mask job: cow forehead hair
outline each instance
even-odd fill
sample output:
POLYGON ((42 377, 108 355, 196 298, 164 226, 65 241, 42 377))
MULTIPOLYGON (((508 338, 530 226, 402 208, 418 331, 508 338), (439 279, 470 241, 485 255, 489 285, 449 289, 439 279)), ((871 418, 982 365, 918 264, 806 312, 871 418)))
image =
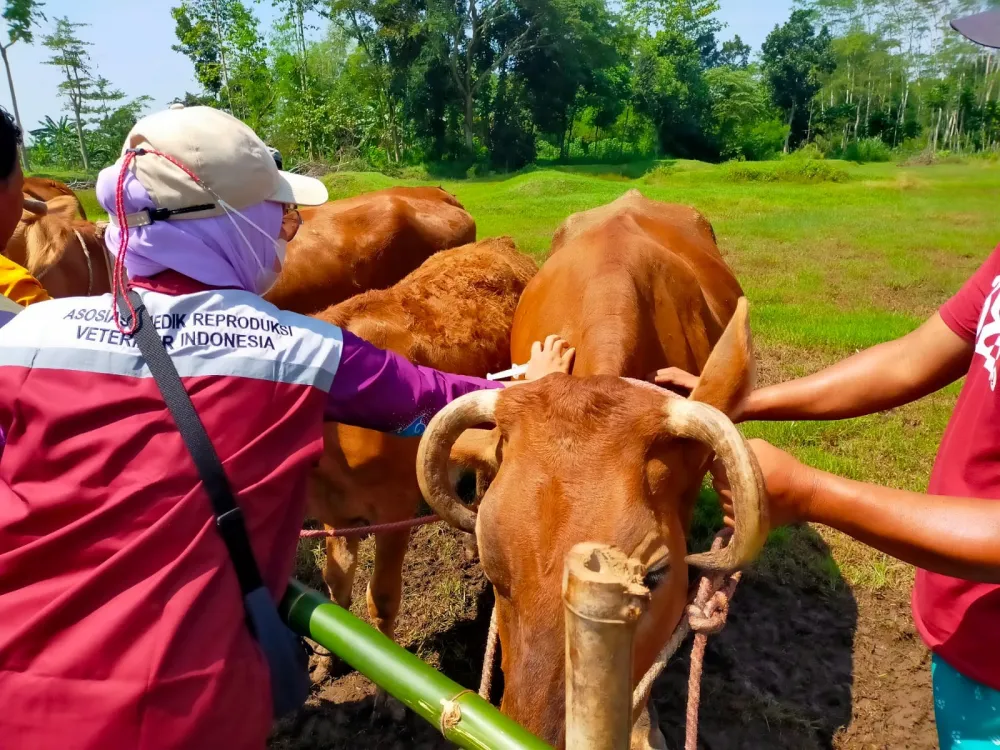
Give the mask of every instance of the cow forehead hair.
POLYGON ((496 416, 498 425, 504 432, 527 431, 538 434, 623 434, 643 438, 644 443, 656 437, 662 423, 661 410, 665 395, 656 389, 639 388, 627 381, 613 376, 573 377, 556 373, 535 382, 506 389, 498 400, 496 416))

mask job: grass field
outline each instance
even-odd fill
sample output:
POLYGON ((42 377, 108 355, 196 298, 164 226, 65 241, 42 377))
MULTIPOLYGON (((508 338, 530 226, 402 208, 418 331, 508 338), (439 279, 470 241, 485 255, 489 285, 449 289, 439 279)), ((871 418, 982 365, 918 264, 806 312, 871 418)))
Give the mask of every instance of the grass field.
MULTIPOLYGON (((752 328, 760 351, 760 381, 768 382, 806 373, 849 353, 911 331, 948 298, 1000 240, 1000 212, 997 208, 1000 167, 985 164, 903 168, 890 165, 840 165, 851 178, 845 183, 733 182, 723 168, 692 162, 665 165, 636 180, 604 167, 537 171, 505 179, 435 183, 454 193, 477 220, 479 237, 510 234, 520 248, 541 263, 555 229, 567 215, 610 201, 634 187, 650 198, 693 205, 712 220, 722 249, 751 301, 752 328)), ((853 477, 916 489, 924 487, 936 444, 957 391, 953 388, 937 397, 889 415, 836 424, 748 425, 748 432, 788 446, 809 462, 853 477)), ((326 178, 334 199, 399 183, 380 174, 343 174, 326 178)))
MULTIPOLYGON (((758 350, 758 381, 765 384, 810 372, 852 352, 911 331, 954 292, 1000 240, 1000 167, 983 163, 904 168, 891 165, 831 164, 837 183, 782 176, 766 182, 723 166, 677 161, 636 167, 578 167, 532 171, 507 178, 434 182, 455 194, 477 221, 479 237, 510 234, 520 248, 541 263, 555 229, 569 214, 603 204, 634 187, 650 198, 696 206, 713 222, 721 248, 751 301, 751 322, 758 350)), ((741 712, 747 727, 763 716, 758 742, 727 744, 724 720, 717 728, 717 747, 934 747, 925 651, 914 636, 906 605, 913 570, 829 530, 787 529, 774 532, 762 558, 734 601, 734 608, 767 610, 780 620, 790 608, 798 612, 794 627, 775 633, 773 654, 759 641, 762 625, 749 616, 718 638, 718 658, 757 660, 779 676, 780 687, 758 671, 736 695, 731 670, 707 671, 705 693, 741 712), (830 647, 818 673, 782 672, 788 641, 797 639, 801 662, 830 647), (832 697, 812 684, 833 681, 841 692, 832 697), (757 644, 750 650, 731 641, 742 634, 757 644), (814 640, 848 640, 837 647, 814 640)), ((838 423, 750 424, 744 430, 788 449, 810 464, 853 478, 916 490, 925 489, 936 448, 958 392, 955 386, 916 404, 881 415, 838 423)), ((440 634, 469 611, 467 574, 457 568, 441 572, 433 590, 444 604, 430 604, 426 592, 407 592, 400 628, 403 642, 446 666, 448 648, 440 634)), ((399 184, 418 184, 367 172, 328 176, 332 199, 399 184)), ((683 686, 682 675, 667 675, 665 684, 683 686)), ((97 206, 86 196, 88 212, 97 206)))

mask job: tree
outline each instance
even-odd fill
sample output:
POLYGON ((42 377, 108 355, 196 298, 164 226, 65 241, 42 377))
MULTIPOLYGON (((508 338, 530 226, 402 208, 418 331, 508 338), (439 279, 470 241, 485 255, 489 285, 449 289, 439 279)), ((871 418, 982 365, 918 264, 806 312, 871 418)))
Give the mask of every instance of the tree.
POLYGON ((401 161, 405 149, 403 111, 409 88, 411 68, 422 57, 421 46, 427 47, 432 56, 442 50, 441 40, 430 32, 424 22, 431 12, 418 0, 331 0, 330 8, 334 19, 345 27, 356 43, 364 56, 368 81, 366 87, 376 95, 371 102, 376 122, 374 126, 390 159, 397 163, 401 161))
MULTIPOLYGON (((564 0, 544 18, 544 29, 535 48, 519 55, 513 65, 517 78, 523 81, 522 95, 531 120, 524 124, 525 133, 533 137, 533 125, 559 145, 560 158, 567 159, 576 121, 584 116, 598 127, 609 128, 621 112, 628 94, 628 71, 615 47, 620 35, 603 0, 564 0)), ((519 106, 512 99, 509 106, 519 106)))
POLYGON ((73 127, 70 123, 68 117, 64 116, 57 121, 47 115, 39 127, 31 131, 32 141, 31 152, 36 163, 45 164, 52 164, 64 167, 72 162, 74 150, 78 153, 78 146, 74 143, 76 139, 73 127))
POLYGON ((712 126, 711 98, 708 85, 705 80, 701 52, 696 39, 686 35, 681 30, 665 30, 642 42, 635 67, 635 89, 640 111, 648 115, 655 125, 661 150, 667 154, 688 158, 713 159, 717 155, 709 139, 712 126))
POLYGON ((273 7, 282 10, 285 15, 285 25, 291 32, 294 40, 295 56, 297 60, 300 90, 303 95, 307 95, 308 63, 306 31, 307 26, 305 19, 306 15, 316 7, 318 0, 272 0, 273 7))
POLYGON ((80 153, 84 170, 90 171, 89 159, 84 136, 84 115, 86 111, 86 102, 90 98, 93 85, 88 54, 85 48, 91 44, 82 40, 77 35, 77 30, 89 24, 70 22, 66 17, 56 18, 56 26, 54 31, 43 38, 43 44, 54 53, 45 63, 60 67, 66 79, 59 85, 59 90, 67 100, 66 108, 73 114, 80 153))
POLYGON ((630 0, 626 4, 626 22, 633 27, 636 40, 633 58, 632 88, 636 109, 650 119, 655 127, 660 149, 664 153, 691 158, 713 159, 718 155, 712 140, 712 109, 709 88, 705 80, 705 71, 717 63, 718 51, 715 37, 722 27, 714 16, 719 6, 717 0, 630 0))
POLYGON ((782 26, 777 26, 768 36, 762 46, 762 59, 764 72, 770 86, 774 103, 785 113, 789 129, 784 148, 785 152, 802 141, 808 129, 808 104, 821 87, 823 74, 831 72, 835 67, 835 61, 831 52, 831 36, 825 25, 818 34, 813 25, 814 11, 800 9, 793 11, 789 20, 782 26))
POLYGON ((125 94, 120 90, 111 88, 111 82, 103 76, 99 76, 94 80, 90 90, 87 95, 88 104, 84 107, 83 111, 94 116, 88 121, 93 125, 98 125, 110 116, 113 110, 113 104, 125 99, 125 94))
POLYGON ((194 65, 196 78, 206 92, 217 99, 222 88, 222 68, 220 60, 220 39, 213 21, 214 16, 208 15, 203 4, 184 3, 171 9, 171 14, 175 22, 175 33, 180 43, 171 48, 187 56, 194 65))
POLYGON ((734 38, 723 43, 720 49, 718 60, 718 65, 741 69, 747 68, 749 64, 749 60, 752 53, 752 49, 749 45, 745 44, 739 35, 735 35, 734 38))
POLYGON ((756 68, 740 68, 728 66, 718 66, 706 72, 705 77, 711 94, 715 136, 717 140, 719 152, 724 159, 743 158, 751 160, 771 158, 782 148, 787 130, 778 119, 779 115, 773 108, 766 86, 756 68))
MULTIPOLYGON (((88 147, 91 158, 99 164, 108 164, 114 162, 119 156, 122 146, 141 114, 152 100, 150 96, 141 96, 124 104, 111 105, 124 99, 124 95, 116 91, 111 91, 92 110, 99 115, 91 121, 93 126, 88 132, 88 147)), ((108 84, 103 78, 98 80, 97 90, 106 89, 108 84)))
POLYGON ((546 9, 543 1, 521 6, 512 0, 432 0, 428 9, 428 27, 443 38, 450 72, 461 97, 463 106, 463 130, 466 150, 471 153, 474 148, 475 101, 483 87, 497 70, 512 58, 541 46, 544 27, 540 18, 546 9))
MULTIPOLYGON (((42 3, 37 0, 6 0, 3 13, 3 17, 7 24, 8 39, 6 44, 0 43, 0 56, 3 60, 7 76, 16 123, 23 132, 9 59, 7 53, 9 48, 18 41, 23 41, 30 44, 33 40, 33 29, 40 21, 44 21, 45 17, 41 11, 42 3)), ((24 168, 28 170, 29 166, 26 150, 22 148, 21 152, 24 168)))
POLYGON ((171 9, 179 42, 174 48, 192 60, 198 80, 207 92, 217 95, 221 104, 237 117, 256 129, 262 127, 275 102, 272 77, 267 64, 267 48, 259 32, 259 21, 241 0, 184 0, 181 5, 171 9))

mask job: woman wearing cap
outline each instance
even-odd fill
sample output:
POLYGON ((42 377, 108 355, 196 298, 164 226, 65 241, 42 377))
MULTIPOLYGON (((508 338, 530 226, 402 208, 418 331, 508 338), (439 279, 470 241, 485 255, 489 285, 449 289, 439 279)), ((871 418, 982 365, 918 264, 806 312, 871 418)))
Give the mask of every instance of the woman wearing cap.
MULTIPOLYGON (((130 333, 130 317, 115 315, 111 296, 57 300, 27 309, 0 331, 0 426, 7 434, 0 479, 0 747, 39 749, 262 748, 272 721, 267 666, 245 622, 240 588, 196 468, 130 333)), ((322 452, 323 419, 404 434, 418 434, 429 417, 454 397, 494 384, 419 367, 319 321, 276 309, 260 298, 273 281, 298 222, 289 205, 320 205, 328 194, 317 180, 279 172, 265 145, 248 127, 223 112, 201 107, 163 111, 137 123, 118 164, 100 173, 97 196, 112 218, 106 241, 117 259, 116 289, 128 284, 138 293, 220 458, 243 513, 263 580, 276 600, 285 590, 305 509, 305 479, 322 452)), ((549 341, 532 360, 528 377, 568 369, 571 353, 561 341, 549 341)))

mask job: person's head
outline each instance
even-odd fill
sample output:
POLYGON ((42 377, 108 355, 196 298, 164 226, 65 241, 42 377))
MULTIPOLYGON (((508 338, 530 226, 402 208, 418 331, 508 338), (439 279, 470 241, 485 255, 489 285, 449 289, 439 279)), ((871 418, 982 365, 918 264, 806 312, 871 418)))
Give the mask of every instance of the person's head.
POLYGON ((0 249, 7 244, 21 217, 23 206, 23 176, 19 159, 19 150, 22 140, 22 134, 9 113, 0 107, 0 249))
POLYGON ((299 222, 295 205, 319 205, 327 200, 327 189, 317 180, 280 171, 263 141, 246 125, 225 112, 206 107, 175 106, 140 120, 129 134, 118 162, 100 173, 97 184, 97 198, 110 215, 111 223, 105 236, 109 249, 117 255, 121 249, 121 222, 128 223, 127 248, 123 258, 128 277, 151 276, 170 269, 208 285, 239 288, 262 294, 271 285, 283 259, 284 243, 293 237, 299 222))

